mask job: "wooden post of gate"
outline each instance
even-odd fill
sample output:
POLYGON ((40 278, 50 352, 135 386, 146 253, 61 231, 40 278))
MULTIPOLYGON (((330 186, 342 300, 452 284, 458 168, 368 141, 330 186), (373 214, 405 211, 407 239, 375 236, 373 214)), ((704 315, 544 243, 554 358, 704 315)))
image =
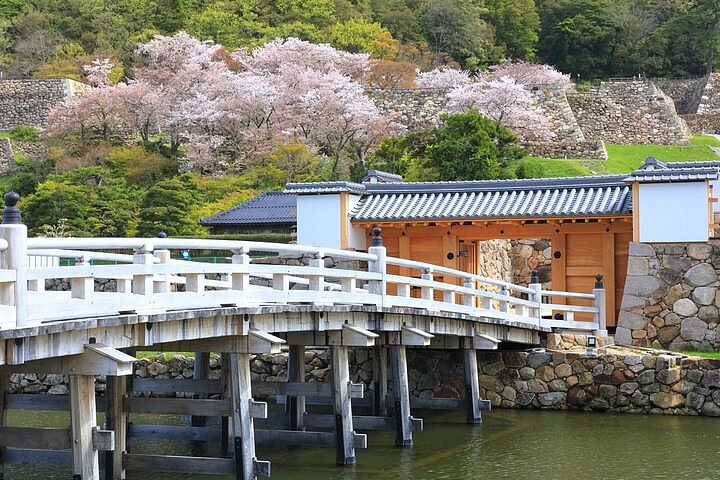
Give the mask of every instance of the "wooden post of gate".
POLYGON ((411 415, 407 366, 406 347, 403 345, 390 345, 389 348, 392 380, 394 417, 396 428, 396 437, 395 442, 396 446, 412 446, 413 442, 412 435, 412 420, 411 415))
MULTIPOLYGON (((289 347, 288 370, 288 382, 305 382, 305 346, 301 345, 292 345, 289 347)), ((289 428, 292 430, 304 430, 305 397, 301 395, 294 395, 288 397, 286 402, 289 416, 289 428)))
POLYGON ((387 371, 387 347, 384 345, 375 345, 373 348, 373 416, 387 416, 387 411, 388 376, 387 371))
POLYGON ((336 464, 341 465, 351 465, 356 463, 355 446, 355 437, 353 423, 351 401, 349 389, 350 381, 348 358, 348 347, 339 345, 331 345, 330 350, 332 377, 334 414, 335 418, 336 452, 336 464))

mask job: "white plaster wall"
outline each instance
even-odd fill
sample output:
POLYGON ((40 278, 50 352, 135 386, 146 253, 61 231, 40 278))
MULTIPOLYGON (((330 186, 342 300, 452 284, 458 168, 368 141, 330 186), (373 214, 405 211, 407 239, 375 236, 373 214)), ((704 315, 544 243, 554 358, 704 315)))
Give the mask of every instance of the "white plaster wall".
POLYGON ((341 248, 340 227, 339 223, 340 215, 340 194, 328 194, 326 195, 299 195, 297 201, 297 243, 303 245, 332 248, 341 248))
MULTIPOLYGON (((367 241, 365 229, 363 228, 352 226, 349 217, 346 221, 350 224, 348 235, 348 248, 353 250, 364 251, 367 249, 367 241)), ((357 202, 361 199, 361 195, 349 195, 348 213, 351 214, 357 202)))
POLYGON ((706 242, 709 236, 708 199, 708 188, 706 182, 688 182, 684 183, 641 184, 639 192, 639 242, 706 242))

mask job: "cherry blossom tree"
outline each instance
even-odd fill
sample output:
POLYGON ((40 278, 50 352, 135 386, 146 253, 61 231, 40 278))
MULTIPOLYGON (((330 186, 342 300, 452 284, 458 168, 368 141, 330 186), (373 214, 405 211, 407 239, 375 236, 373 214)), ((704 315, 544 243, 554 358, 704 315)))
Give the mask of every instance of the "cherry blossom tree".
POLYGON ((498 65, 490 67, 490 73, 483 76, 483 78, 490 79, 499 79, 503 77, 510 77, 520 84, 530 88, 534 87, 547 88, 566 90, 573 88, 574 84, 572 82, 569 74, 563 74, 555 68, 549 65, 532 63, 523 61, 508 61, 498 65))
POLYGON ((445 89, 457 87, 470 84, 472 79, 468 72, 445 66, 426 72, 416 71, 416 84, 418 88, 439 89, 445 89))
POLYGON ((106 59, 99 59, 93 60, 91 64, 83 66, 88 82, 94 87, 108 87, 111 83, 109 77, 109 75, 114 66, 109 59, 105 58, 106 59))
POLYGON ((452 113, 466 112, 474 109, 484 116, 492 119, 508 127, 517 133, 525 136, 544 137, 547 133, 547 118, 535 108, 532 94, 526 87, 510 77, 502 77, 498 79, 481 80, 471 84, 458 87, 448 93, 448 111, 452 113))

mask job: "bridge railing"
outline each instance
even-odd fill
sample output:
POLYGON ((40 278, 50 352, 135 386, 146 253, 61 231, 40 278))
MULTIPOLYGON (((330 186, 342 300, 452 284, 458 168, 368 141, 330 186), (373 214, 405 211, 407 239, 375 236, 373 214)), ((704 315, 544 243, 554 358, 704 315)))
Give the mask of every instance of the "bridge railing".
POLYGON ((146 313, 225 306, 255 306, 281 304, 344 305, 372 305, 383 308, 418 308, 433 312, 468 315, 516 322, 531 327, 543 327, 603 332, 604 328, 604 291, 601 284, 591 293, 544 291, 537 279, 528 287, 441 266, 387 256, 378 228, 368 253, 298 245, 222 240, 154 238, 28 238, 23 224, 2 224, 0 230, 0 328, 25 327, 45 322, 130 313, 146 313), (229 253, 228 263, 214 263, 180 260, 172 253, 186 250, 223 250, 229 253), (252 258, 258 254, 303 256, 304 264, 260 263, 252 258), (583 306, 552 302, 553 298, 581 300, 593 305, 583 306), (584 314, 589 321, 574 321, 575 313, 584 314), (59 258, 74 260, 74 265, 60 265, 59 258), (334 266, 325 266, 328 258, 334 259, 334 266), (126 250, 132 254, 110 253, 126 250), (96 264, 97 260, 115 264, 96 264))

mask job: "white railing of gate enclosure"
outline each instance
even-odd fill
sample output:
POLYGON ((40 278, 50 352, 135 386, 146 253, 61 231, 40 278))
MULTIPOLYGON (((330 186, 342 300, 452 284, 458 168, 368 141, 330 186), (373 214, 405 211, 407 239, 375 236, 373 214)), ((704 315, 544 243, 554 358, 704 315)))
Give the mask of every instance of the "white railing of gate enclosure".
POLYGON ((0 328, 32 326, 44 322, 135 312, 141 313, 223 306, 250 306, 276 304, 363 305, 421 308, 433 312, 454 313, 512 321, 531 326, 586 330, 602 333, 605 329, 604 291, 600 286, 590 294, 544 291, 537 282, 526 287, 449 268, 387 256, 378 228, 368 253, 285 244, 197 239, 142 238, 28 238, 23 224, 1 224, 0 234, 0 328), (172 250, 218 250, 231 252, 230 263, 219 264, 172 259, 172 250), (302 255, 310 258, 306 266, 253 263, 250 253, 302 255), (592 307, 551 303, 551 298, 579 299, 592 302, 592 307), (46 291, 46 282, 59 279, 70 283, 68 291, 46 291), (113 291, 98 291, 96 280, 112 280, 116 286, 113 291), (328 256, 346 266, 331 268, 324 266, 328 256), (75 259, 75 266, 58 266, 58 258, 75 259), (592 321, 574 321, 574 313, 590 314, 592 321), (564 312, 564 320, 551 320, 542 318, 558 312, 564 312), (408 275, 389 273, 388 268, 416 272, 408 275), (133 250, 133 255, 110 253, 106 250, 133 250), (93 260, 114 261, 116 265, 94 265, 93 260), (419 291, 419 297, 413 295, 413 288, 419 291))

